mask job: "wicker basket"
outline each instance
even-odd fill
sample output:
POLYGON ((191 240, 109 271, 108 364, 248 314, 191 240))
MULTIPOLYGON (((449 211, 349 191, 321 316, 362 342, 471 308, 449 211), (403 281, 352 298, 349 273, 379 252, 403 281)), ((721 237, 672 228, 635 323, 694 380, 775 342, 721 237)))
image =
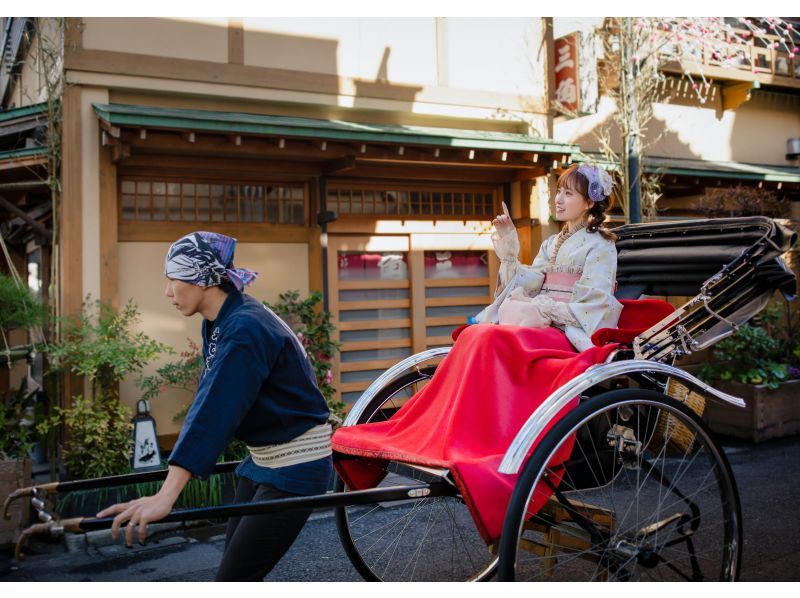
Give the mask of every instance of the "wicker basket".
MULTIPOLYGON (((693 451, 694 434, 673 416, 662 411, 657 422, 654 441, 661 444, 667 439, 667 448, 685 455, 693 451)), ((691 390, 681 382, 673 378, 669 378, 666 391, 667 395, 683 403, 702 418, 705 408, 705 397, 691 390)))

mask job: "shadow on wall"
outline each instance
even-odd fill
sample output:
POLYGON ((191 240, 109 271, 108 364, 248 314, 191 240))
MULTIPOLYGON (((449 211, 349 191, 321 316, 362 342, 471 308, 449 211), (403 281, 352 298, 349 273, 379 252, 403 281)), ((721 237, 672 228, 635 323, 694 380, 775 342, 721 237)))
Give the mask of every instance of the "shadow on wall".
POLYGON ((411 112, 417 95, 423 87, 418 86, 391 84, 388 79, 389 67, 389 62, 391 54, 391 47, 386 46, 384 50, 376 76, 375 81, 355 80, 355 96, 354 107, 369 107, 368 103, 363 100, 367 98, 389 98, 397 104, 395 109, 406 112, 411 112))

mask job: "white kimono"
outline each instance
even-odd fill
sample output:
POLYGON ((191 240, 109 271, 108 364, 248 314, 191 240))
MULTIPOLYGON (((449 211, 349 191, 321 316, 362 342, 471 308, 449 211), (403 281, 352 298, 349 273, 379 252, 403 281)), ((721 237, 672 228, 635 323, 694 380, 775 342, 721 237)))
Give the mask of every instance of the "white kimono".
POLYGON ((569 341, 579 352, 592 347, 591 336, 598 329, 616 327, 623 306, 614 296, 617 265, 617 254, 614 242, 603 238, 600 234, 587 232, 585 228, 569 236, 562 244, 552 265, 550 259, 558 235, 553 235, 544 241, 532 265, 523 265, 518 260, 519 242, 515 231, 502 238, 496 231, 491 237, 501 263, 494 302, 472 318, 475 323, 498 323, 498 311, 501 304, 511 292, 521 286, 526 297, 533 297, 532 302, 538 306, 542 314, 551 320, 551 325, 563 329, 569 341), (558 302, 541 292, 546 273, 563 272, 580 276, 572 287, 569 302, 558 302))

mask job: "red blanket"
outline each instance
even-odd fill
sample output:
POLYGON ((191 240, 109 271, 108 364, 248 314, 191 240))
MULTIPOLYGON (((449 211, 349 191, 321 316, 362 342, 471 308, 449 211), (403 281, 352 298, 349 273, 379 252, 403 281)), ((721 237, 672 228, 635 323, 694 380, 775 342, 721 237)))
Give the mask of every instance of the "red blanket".
MULTIPOLYGON (((337 453, 358 456, 365 459, 335 459, 336 469, 349 488, 358 489, 373 487, 382 479, 381 461, 390 460, 449 469, 485 541, 490 544, 499 538, 505 513, 517 477, 496 472, 503 456, 521 426, 548 395, 592 365, 603 361, 618 345, 611 344, 576 353, 563 333, 554 328, 540 329, 490 325, 473 325, 464 330, 430 382, 388 421, 339 429, 333 436, 333 448, 337 453)), ((564 412, 578 404, 576 399, 564 412)))

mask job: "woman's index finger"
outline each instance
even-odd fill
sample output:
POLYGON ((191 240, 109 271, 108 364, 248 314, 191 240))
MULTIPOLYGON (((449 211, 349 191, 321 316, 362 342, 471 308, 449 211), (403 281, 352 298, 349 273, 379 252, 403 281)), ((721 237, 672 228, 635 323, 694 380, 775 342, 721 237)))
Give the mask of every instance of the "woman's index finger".
POLYGON ((510 218, 510 216, 507 205, 506 205, 505 201, 502 201, 501 203, 504 215, 510 218))

